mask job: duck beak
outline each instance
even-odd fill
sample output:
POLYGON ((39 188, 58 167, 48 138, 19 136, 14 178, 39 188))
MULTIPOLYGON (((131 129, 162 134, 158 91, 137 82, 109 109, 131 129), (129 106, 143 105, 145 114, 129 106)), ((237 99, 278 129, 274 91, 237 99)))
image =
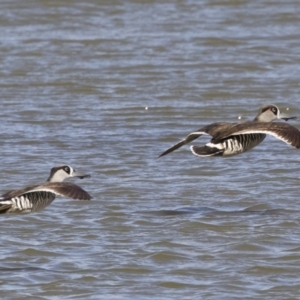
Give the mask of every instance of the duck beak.
POLYGON ((88 174, 85 174, 78 172, 74 170, 72 176, 73 177, 77 177, 81 179, 88 178, 89 178, 92 176, 88 174))
POLYGON ((282 119, 286 121, 290 120, 294 120, 298 118, 295 116, 290 116, 286 114, 280 113, 279 117, 277 118, 282 119))

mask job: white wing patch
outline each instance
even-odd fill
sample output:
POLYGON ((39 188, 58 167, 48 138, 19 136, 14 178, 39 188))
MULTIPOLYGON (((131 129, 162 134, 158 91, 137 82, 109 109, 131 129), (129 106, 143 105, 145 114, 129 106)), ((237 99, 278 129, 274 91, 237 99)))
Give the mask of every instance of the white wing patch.
POLYGON ((282 136, 275 132, 268 130, 264 130, 262 129, 258 130, 252 129, 248 129, 250 130, 243 130, 236 132, 232 134, 233 136, 237 135, 248 134, 267 134, 273 136, 282 141, 290 145, 293 143, 289 141, 282 136))
POLYGON ((22 195, 25 195, 29 193, 40 192, 47 192, 57 195, 63 195, 59 193, 55 190, 56 189, 46 187, 44 186, 40 186, 42 187, 37 187, 29 191, 27 191, 22 195))
POLYGON ((22 212, 28 212, 32 210, 33 205, 30 200, 26 197, 25 196, 21 196, 19 197, 15 197, 8 200, 0 200, 0 204, 3 205, 8 205, 10 206, 9 211, 22 212))
POLYGON ((24 210, 31 209, 33 206, 33 204, 29 201, 27 197, 21 196, 20 197, 16 197, 11 199, 12 204, 12 208, 20 210, 24 210))
POLYGON ((223 143, 219 143, 217 144, 209 142, 209 143, 206 144, 207 147, 216 148, 222 150, 224 149, 224 147, 223 143))

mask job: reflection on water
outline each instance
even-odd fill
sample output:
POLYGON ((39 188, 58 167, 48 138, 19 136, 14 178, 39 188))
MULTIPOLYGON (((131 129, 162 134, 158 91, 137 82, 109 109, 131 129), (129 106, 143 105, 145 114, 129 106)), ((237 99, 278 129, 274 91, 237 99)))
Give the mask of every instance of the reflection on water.
MULTIPOLYGON (((273 103, 293 115, 299 115, 299 24, 300 8, 297 2, 190 1, 134 1, 78 1, 2 2, 0 13, 1 40, 0 81, 2 96, 1 125, 1 191, 5 191, 45 181, 50 168, 61 163, 67 163, 92 175, 82 186, 94 197, 89 203, 59 198, 43 211, 33 214, 1 217, 2 228, 0 254, 1 299, 54 299, 59 298, 98 299, 102 297, 115 299, 150 298, 171 299, 230 299, 243 297, 249 299, 297 299, 300 285, 295 281, 299 273, 299 188, 298 151, 271 137, 251 151, 236 157, 203 159, 192 156, 187 146, 163 158, 156 159, 169 145, 202 126, 217 121, 233 121, 251 119, 263 103, 273 103)), ((205 143, 205 138, 194 141, 199 144, 205 143)))

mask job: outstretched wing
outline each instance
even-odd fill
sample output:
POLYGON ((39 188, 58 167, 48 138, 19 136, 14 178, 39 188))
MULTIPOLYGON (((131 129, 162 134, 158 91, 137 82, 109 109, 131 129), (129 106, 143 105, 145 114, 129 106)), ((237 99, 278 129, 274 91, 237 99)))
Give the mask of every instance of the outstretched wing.
POLYGON ((80 187, 72 183, 66 182, 47 182, 41 185, 29 187, 19 190, 12 191, 8 192, 1 197, 0 198, 0 214, 7 213, 15 213, 28 212, 40 210, 44 208, 50 204, 54 200, 57 195, 66 197, 74 199, 85 200, 89 200, 93 198, 84 190, 80 187))
POLYGON ((43 190, 39 191, 28 190, 27 192, 20 194, 18 192, 18 196, 14 196, 10 198, 0 198, 0 214, 7 213, 26 213, 43 209, 47 206, 55 199, 56 195, 52 192, 43 190))
POLYGON ((43 192, 48 194, 50 193, 74 199, 85 200, 89 200, 93 198, 87 192, 77 185, 70 182, 47 182, 41 185, 28 187, 23 189, 10 191, 6 193, 1 196, 0 200, 5 200, 30 194, 32 195, 36 194, 37 195, 43 192))
POLYGON ((221 133, 215 138, 220 139, 229 138, 227 137, 231 136, 250 134, 267 134, 275 137, 292 146, 296 148, 300 148, 300 131, 295 127, 287 123, 283 123, 275 122, 271 123, 255 122, 249 122, 245 123, 237 124, 229 130, 224 133, 221 133))
POLYGON ((205 126, 194 132, 190 133, 187 137, 176 144, 162 153, 159 157, 166 155, 178 149, 184 145, 189 143, 196 139, 202 135, 209 135, 213 137, 213 138, 221 132, 225 130, 227 130, 237 124, 235 123, 230 123, 218 122, 220 123, 215 123, 205 126))
POLYGON ((89 193, 77 185, 69 182, 47 182, 29 191, 27 191, 27 193, 38 192, 50 192, 56 194, 54 195, 58 195, 73 199, 84 200, 91 200, 92 198, 89 193))
POLYGON ((184 139, 179 142, 159 155, 159 157, 161 157, 170 153, 178 149, 184 145, 191 142, 192 141, 196 139, 202 135, 208 133, 201 131, 196 131, 191 133, 184 139))
POLYGON ((31 191, 37 187, 39 186, 34 185, 36 186, 30 186, 22 189, 9 191, 2 195, 0 199, 3 200, 9 199, 22 196, 23 195, 31 191))

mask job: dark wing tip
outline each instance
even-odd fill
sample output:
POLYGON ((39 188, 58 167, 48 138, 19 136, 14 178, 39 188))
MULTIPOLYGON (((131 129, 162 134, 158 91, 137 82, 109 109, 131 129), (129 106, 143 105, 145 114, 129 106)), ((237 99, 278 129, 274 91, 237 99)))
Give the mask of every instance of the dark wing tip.
POLYGON ((70 198, 76 200, 89 200, 92 198, 89 194, 88 192, 87 192, 79 186, 70 182, 49 182, 44 185, 44 187, 49 189, 55 193, 65 197, 70 198))
POLYGON ((72 197, 70 194, 70 198, 72 198, 76 200, 76 199, 85 201, 86 200, 91 200, 92 198, 90 194, 83 189, 77 186, 76 191, 75 189, 73 194, 72 192, 72 197))
POLYGON ((182 140, 165 151, 161 154, 160 155, 159 157, 161 157, 170 153, 178 149, 187 143, 186 139, 185 139, 183 140, 182 140))
POLYGON ((89 193, 82 189, 83 194, 82 192, 82 198, 80 197, 77 199, 82 200, 89 200, 93 199, 91 195, 89 193))
POLYGON ((170 148, 159 155, 158 158, 159 158, 168 154, 174 150, 170 150, 174 147, 170 148))
POLYGON ((199 137, 203 134, 204 134, 203 130, 199 130, 191 133, 184 139, 180 141, 167 150, 161 154, 160 155, 158 158, 168 154, 178 149, 184 145, 189 143, 199 137))

